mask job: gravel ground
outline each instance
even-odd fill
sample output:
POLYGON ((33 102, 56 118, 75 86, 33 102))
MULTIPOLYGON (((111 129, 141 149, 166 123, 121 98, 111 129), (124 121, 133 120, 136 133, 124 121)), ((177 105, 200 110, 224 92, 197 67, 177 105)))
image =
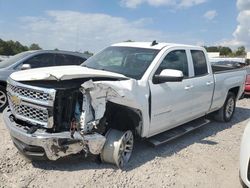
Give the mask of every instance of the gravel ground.
POLYGON ((245 99, 238 102, 236 112, 232 122, 228 123, 223 123, 213 122, 193 132, 171 142, 155 148, 142 141, 137 142, 135 148, 130 164, 122 171, 111 165, 98 163, 94 156, 86 159, 78 155, 70 157, 54 162, 38 162, 32 163, 24 159, 13 145, 9 135, 2 121, 0 121, 0 133, 1 137, 0 142, 0 187, 179 187, 214 187, 230 187, 234 188, 241 187, 238 179, 239 163, 239 154, 241 137, 247 121, 250 117, 250 99, 245 99))

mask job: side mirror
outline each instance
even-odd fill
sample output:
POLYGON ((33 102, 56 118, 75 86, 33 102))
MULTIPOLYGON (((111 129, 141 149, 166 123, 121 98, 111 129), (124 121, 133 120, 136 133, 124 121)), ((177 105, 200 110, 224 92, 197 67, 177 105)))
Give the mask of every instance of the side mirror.
POLYGON ((181 82, 183 80, 184 76, 182 71, 171 69, 165 69, 159 74, 161 75, 155 75, 153 79, 153 83, 157 84, 157 83, 174 82, 181 82))
POLYGON ((30 64, 24 64, 21 66, 21 70, 26 70, 31 69, 31 68, 30 64))

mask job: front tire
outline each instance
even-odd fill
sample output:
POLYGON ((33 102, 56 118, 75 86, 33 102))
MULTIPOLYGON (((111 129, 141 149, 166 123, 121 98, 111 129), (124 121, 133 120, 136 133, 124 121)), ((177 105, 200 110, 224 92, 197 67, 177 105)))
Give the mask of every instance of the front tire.
POLYGON ((111 129, 107 132, 106 136, 106 140, 107 139, 103 148, 103 150, 100 156, 103 163, 104 162, 114 164, 119 168, 121 168, 125 166, 128 162, 132 154, 132 152, 134 144, 134 139, 132 131, 129 130, 125 131, 121 131, 113 129, 111 129))
POLYGON ((7 107, 8 103, 7 98, 6 91, 5 87, 1 86, 0 87, 0 112, 1 112, 7 107))
POLYGON ((214 115, 215 120, 223 122, 229 122, 232 118, 234 114, 235 110, 236 102, 236 97, 234 93, 230 92, 229 92, 227 96, 226 100, 222 108, 216 112, 215 117, 214 115))

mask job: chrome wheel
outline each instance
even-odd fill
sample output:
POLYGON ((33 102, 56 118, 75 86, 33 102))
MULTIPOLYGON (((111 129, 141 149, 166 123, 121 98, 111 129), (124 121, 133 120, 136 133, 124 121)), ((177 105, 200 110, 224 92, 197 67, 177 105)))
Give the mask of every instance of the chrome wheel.
POLYGON ((6 92, 4 92, 0 90, 0 109, 4 107, 6 105, 7 101, 7 97, 5 93, 6 92))
POLYGON ((233 114, 235 105, 235 102, 233 98, 229 98, 227 102, 226 109, 225 110, 225 114, 226 118, 230 118, 233 114))
POLYGON ((133 133, 129 130, 125 132, 120 131, 112 129, 111 129, 107 132, 106 137, 107 139, 102 152, 101 154, 101 158, 103 162, 105 162, 115 164, 120 168, 127 164, 131 156, 133 150, 134 140, 133 133))

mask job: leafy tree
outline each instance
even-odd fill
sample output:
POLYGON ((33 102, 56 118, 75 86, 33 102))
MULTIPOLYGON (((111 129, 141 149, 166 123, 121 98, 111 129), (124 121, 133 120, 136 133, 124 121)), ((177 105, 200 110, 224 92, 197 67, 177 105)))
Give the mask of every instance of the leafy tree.
POLYGON ((18 53, 29 50, 29 48, 28 47, 21 44, 20 42, 16 41, 8 40, 10 41, 5 41, 1 39, 0 40, 0 54, 3 55, 8 55, 6 56, 13 55, 18 54, 18 53))
POLYGON ((220 55, 223 56, 229 56, 233 53, 232 52, 231 48, 227 47, 224 47, 220 46, 219 49, 220 55))
POLYGON ((34 43, 30 45, 29 49, 32 50, 41 50, 42 49, 38 44, 34 43))
POLYGON ((123 41, 126 42, 135 42, 132 40, 125 40, 127 41, 123 41))
POLYGON ((244 46, 240 46, 240 48, 239 46, 235 52, 235 56, 241 57, 246 55, 245 47, 244 46))
POLYGON ((92 56, 95 54, 93 53, 88 51, 85 51, 82 53, 92 56))

